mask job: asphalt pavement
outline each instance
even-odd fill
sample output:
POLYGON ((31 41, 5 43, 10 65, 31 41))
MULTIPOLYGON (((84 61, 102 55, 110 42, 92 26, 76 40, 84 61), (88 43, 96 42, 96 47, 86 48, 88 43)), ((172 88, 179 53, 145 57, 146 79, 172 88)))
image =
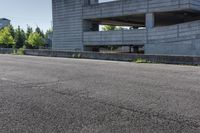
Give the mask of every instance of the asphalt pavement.
POLYGON ((0 133, 200 133, 200 67, 196 66, 167 65, 165 64, 139 64, 127 62, 102 61, 98 60, 75 59, 25 56, 0 55, 0 133))

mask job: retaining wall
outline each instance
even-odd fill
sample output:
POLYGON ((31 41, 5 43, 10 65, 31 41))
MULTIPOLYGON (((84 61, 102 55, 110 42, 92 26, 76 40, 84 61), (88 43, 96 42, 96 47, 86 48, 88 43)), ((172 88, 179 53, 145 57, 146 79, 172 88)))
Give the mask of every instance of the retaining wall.
MULTIPOLYGON (((134 61, 141 58, 141 59, 145 59, 145 60, 153 63, 157 63, 176 64, 195 65, 200 65, 200 56, 178 56, 154 55, 141 55, 137 54, 119 53, 105 53, 87 52, 80 52, 64 51, 60 51, 42 50, 25 50, 25 55, 37 56, 56 57, 71 58, 90 59, 106 60, 121 61, 134 61)), ((13 49, 4 49, 0 48, 0 54, 11 54, 13 51, 13 49)))
POLYGON ((12 54, 13 53, 13 49, 9 48, 0 48, 0 54, 12 54))
POLYGON ((25 54, 28 55, 40 56, 57 57, 73 58, 92 59, 104 60, 123 61, 133 61, 138 59, 141 58, 151 62, 159 63, 176 64, 195 65, 200 65, 200 56, 174 56, 156 55, 138 55, 134 54, 118 53, 104 53, 86 52, 77 52, 63 51, 59 51, 41 50, 25 50, 25 54))

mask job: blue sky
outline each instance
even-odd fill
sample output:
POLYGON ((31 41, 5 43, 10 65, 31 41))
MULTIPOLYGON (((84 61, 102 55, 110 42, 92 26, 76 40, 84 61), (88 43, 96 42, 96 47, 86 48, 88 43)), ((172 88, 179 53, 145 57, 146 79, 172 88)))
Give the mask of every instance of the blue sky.
POLYGON ((26 29, 27 25, 27 24, 33 27, 36 27, 37 25, 42 28, 40 29, 46 30, 50 28, 51 27, 52 19, 52 9, 51 0, 0 0, 0 18, 4 18, 3 17, 10 19, 12 24, 16 27, 19 25, 24 29, 26 29))
MULTIPOLYGON (((52 24, 52 9, 51 0, 0 0, 0 18, 6 18, 10 19, 13 26, 16 27, 19 25, 21 28, 26 29, 27 27, 27 25, 34 27, 38 26, 45 31, 46 30, 50 28, 52 24)), ((113 1, 111 0, 100 0, 101 2, 104 1, 113 1)))

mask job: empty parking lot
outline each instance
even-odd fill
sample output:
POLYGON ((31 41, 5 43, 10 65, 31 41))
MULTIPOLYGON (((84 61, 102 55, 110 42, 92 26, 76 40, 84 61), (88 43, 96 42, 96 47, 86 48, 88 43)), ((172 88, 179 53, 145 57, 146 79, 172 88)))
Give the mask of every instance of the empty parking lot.
POLYGON ((85 60, 58 58, 37 57, 25 56, 0 55, 0 133, 163 133, 200 133, 200 67, 157 64, 139 64, 124 62, 119 62, 92 60, 85 60))

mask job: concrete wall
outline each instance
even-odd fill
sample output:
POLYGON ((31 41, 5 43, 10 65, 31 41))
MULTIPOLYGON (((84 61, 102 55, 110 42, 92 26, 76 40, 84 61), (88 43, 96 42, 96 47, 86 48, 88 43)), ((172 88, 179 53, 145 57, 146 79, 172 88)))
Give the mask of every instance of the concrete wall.
POLYGON ((151 28, 147 30, 138 30, 136 29, 132 30, 112 31, 90 32, 84 32, 84 36, 83 42, 84 40, 84 45, 90 46, 101 45, 126 45, 130 44, 137 45, 144 45, 145 47, 145 54, 156 54, 177 55, 200 55, 200 20, 198 21, 189 22, 185 23, 171 26, 159 27, 151 28))
POLYGON ((86 52, 74 52, 58 51, 40 50, 25 50, 25 54, 28 55, 41 56, 58 57, 73 58, 92 59, 106 60, 123 61, 133 61, 141 58, 142 59, 146 59, 144 60, 156 63, 161 63, 178 64, 182 64, 195 65, 199 65, 200 63, 200 57, 194 56, 173 56, 155 55, 141 55, 117 53, 104 53, 86 52))
POLYGON ((83 1, 81 0, 52 0, 53 10, 53 31, 54 29, 53 36, 53 44, 52 48, 55 49, 79 50, 83 50, 82 35, 82 7, 83 1))
MULTIPOLYGON (((36 50, 30 49, 32 50, 29 49, 25 50, 25 55, 39 56, 56 57, 72 58, 89 59, 109 60, 120 61, 135 61, 138 59, 144 59, 153 63, 160 63, 177 64, 196 65, 200 65, 200 56, 175 56, 157 55, 142 55, 132 54, 114 53, 104 53, 86 52, 81 52, 63 51, 42 50, 34 49, 36 50)), ((0 48, 0 54, 11 54, 13 53, 13 49, 0 48)))
POLYGON ((191 5, 189 6, 193 9, 200 10, 199 5, 200 7, 200 0, 190 0, 191 5))
POLYGON ((9 48, 0 48, 0 54, 12 54, 13 53, 13 49, 9 48))
POLYGON ((106 3, 96 4, 89 6, 84 6, 83 9, 83 17, 84 19, 101 18, 111 17, 116 16, 120 16, 137 14, 141 14, 149 12, 164 12, 169 11, 188 10, 200 10, 199 0, 121 0, 119 1, 112 2, 106 3))
POLYGON ((145 53, 148 54, 158 54, 177 55, 200 55, 200 21, 193 21, 195 22, 191 22, 177 25, 171 26, 161 27, 150 29, 148 32, 148 41, 146 45, 145 43, 145 53))
POLYGON ((146 30, 142 30, 142 29, 140 30, 128 30, 112 31, 90 32, 84 32, 84 45, 90 46, 95 45, 130 45, 128 44, 135 45, 144 45, 146 42, 146 30))

